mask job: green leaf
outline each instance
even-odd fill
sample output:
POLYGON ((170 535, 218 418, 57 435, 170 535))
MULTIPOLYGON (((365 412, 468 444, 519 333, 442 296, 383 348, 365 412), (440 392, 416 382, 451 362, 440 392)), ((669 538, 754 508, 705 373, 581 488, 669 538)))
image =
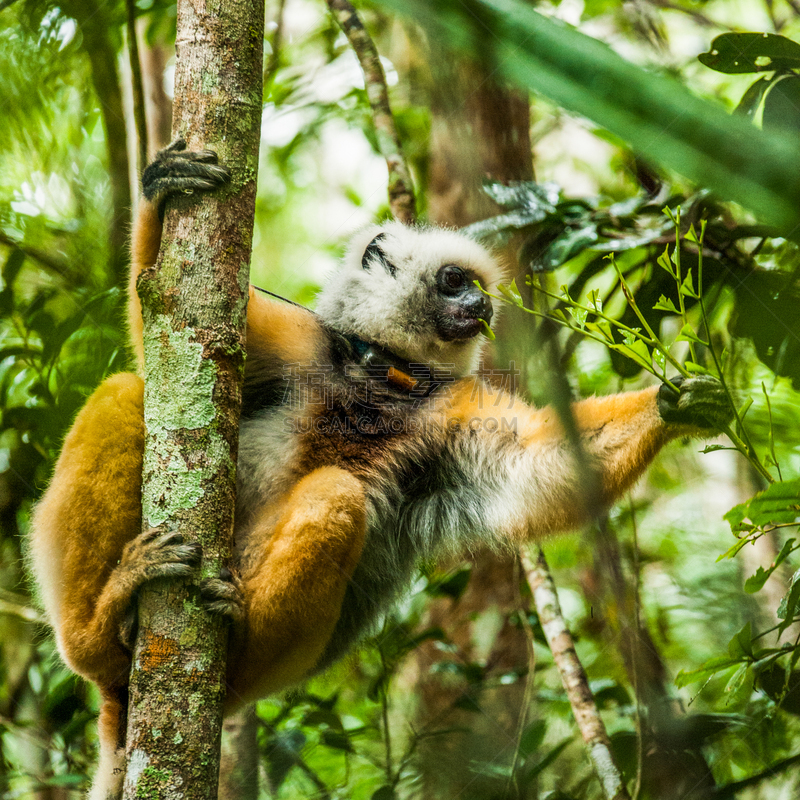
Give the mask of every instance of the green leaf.
POLYGON ((519 752, 525 759, 540 748, 545 736, 547 728, 547 721, 543 719, 538 719, 529 724, 524 730, 519 742, 519 752))
POLYGON ((670 298, 666 298, 662 293, 657 303, 653 307, 654 310, 664 310, 677 315, 679 312, 674 303, 670 298))
POLYGON ((676 274, 672 260, 670 256, 669 246, 666 246, 662 254, 657 259, 657 263, 674 278, 676 274))
POLYGON ((768 71, 792 69, 800 67, 800 45, 785 37, 779 35, 766 33, 726 33, 716 37, 712 42, 711 50, 698 56, 701 63, 714 70, 728 74, 754 73, 768 71))
MULTIPOLYGON (((657 74, 628 62, 603 43, 560 21, 541 15, 524 0, 474 0, 467 5, 460 0, 389 0, 388 4, 426 28, 430 39, 442 47, 484 53, 497 67, 496 78, 509 81, 545 97, 572 113, 585 116, 621 139, 646 160, 677 170, 691 181, 745 205, 766 221, 793 227, 800 213, 800 142, 758 130, 740 117, 733 116, 706 98, 697 97, 670 76, 657 74)), ((789 44, 792 64, 798 46, 789 44)))
POLYGON ((755 115, 762 98, 772 79, 767 77, 762 77, 751 85, 745 92, 733 113, 742 116, 748 119, 752 119, 755 115))
POLYGON ((535 261, 539 270, 549 271, 557 268, 598 241, 597 223, 593 222, 579 229, 568 229, 554 241, 550 245, 535 261))
POLYGON ((586 329, 590 331, 599 333, 603 337, 611 344, 615 343, 611 325, 607 320, 600 319, 595 322, 590 322, 586 324, 586 329))
POLYGON ((588 310, 574 307, 569 307, 569 312, 576 324, 580 329, 584 328, 588 314, 588 310))
POLYGON ((728 657, 721 656, 712 658, 703 663, 700 667, 688 671, 684 670, 679 671, 675 679, 675 684, 679 689, 697 681, 704 680, 720 671, 727 669, 740 663, 740 659, 735 659, 728 657))
POLYGON ((792 75, 776 80, 767 94, 764 102, 763 123, 764 128, 797 135, 800 131, 800 76, 792 75))
POLYGON ((766 570, 759 566, 755 574, 746 579, 744 586, 745 591, 751 594, 761 590, 769 577, 786 558, 792 551, 795 538, 790 538, 784 544, 772 564, 766 570))
POLYGON ((747 544, 752 540, 746 536, 737 540, 735 544, 724 553, 717 557, 716 561, 718 562, 726 558, 732 558, 747 544))
POLYGON ((724 515, 734 532, 741 529, 742 524, 747 520, 749 524, 759 527, 774 524, 800 523, 800 478, 788 481, 779 481, 772 484, 765 490, 757 494, 747 502, 736 506, 724 515))
POLYGON ((708 347, 708 343, 698 337, 691 325, 687 323, 682 328, 675 341, 691 341, 708 347))
POLYGON ((703 366, 691 361, 684 362, 684 367, 689 371, 693 373, 704 374, 711 374, 709 370, 703 366))
POLYGON ((516 285, 515 280, 512 280, 510 284, 507 285, 499 284, 497 288, 498 292, 508 301, 520 307, 524 307, 524 301, 516 285))
POLYGON ((743 663, 736 671, 726 685, 724 691, 725 693, 734 694, 741 688, 745 681, 750 667, 750 663, 743 663))
POLYGON ((652 366, 649 350, 642 340, 637 340, 629 345, 613 345, 613 349, 629 358, 649 370, 652 366))
POLYGON ((320 742, 330 748, 347 752, 354 752, 353 746, 347 733, 343 731, 336 731, 328 729, 321 732, 320 742))
POLYGON ((696 299, 700 298, 694 288, 691 269, 689 269, 680 287, 680 294, 696 299))
POLYGON ((630 330, 632 331, 623 331, 623 340, 625 344, 631 345, 641 340, 640 339, 639 335, 641 331, 641 328, 637 327, 630 330))
POLYGON ((780 602, 776 614, 782 621, 778 629, 779 637, 792 623, 797 610, 798 602, 800 602, 800 570, 797 570, 793 575, 789 590, 780 602))
POLYGON ((574 737, 569 737, 558 743, 546 753, 542 759, 531 767, 526 764, 523 768, 520 783, 521 787, 527 786, 539 775, 557 759, 557 758, 574 739, 574 737))
POLYGON ((728 645, 728 653, 732 660, 740 660, 745 657, 753 658, 752 637, 752 625, 749 620, 734 636, 730 641, 728 645))

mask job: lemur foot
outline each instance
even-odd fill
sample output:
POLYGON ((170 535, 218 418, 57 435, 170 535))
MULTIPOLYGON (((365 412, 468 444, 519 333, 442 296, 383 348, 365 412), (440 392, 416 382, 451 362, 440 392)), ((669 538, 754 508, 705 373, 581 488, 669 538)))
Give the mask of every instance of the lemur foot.
POLYGON ((231 174, 229 169, 223 165, 218 164, 217 154, 210 150, 191 151, 186 149, 186 142, 179 138, 168 147, 158 152, 153 162, 147 166, 142 175, 142 184, 143 194, 146 199, 158 205, 160 212, 169 196, 181 193, 187 194, 213 190, 229 180, 231 174))
POLYGON ((206 578, 201 581, 199 587, 204 607, 211 613, 225 617, 234 624, 241 622, 244 617, 244 600, 242 584, 237 574, 226 568, 222 568, 217 578, 206 578))
POLYGON ((687 424, 703 429, 718 429, 729 422, 733 416, 729 401, 722 383, 716 378, 704 374, 689 378, 677 377, 670 379, 678 391, 665 383, 660 387, 657 398, 659 414, 665 422, 676 424, 687 424))
POLYGON ((201 561, 202 551, 200 544, 196 542, 186 542, 182 534, 175 531, 166 532, 158 528, 150 528, 125 545, 120 563, 116 569, 118 580, 125 583, 129 600, 125 616, 119 626, 119 639, 128 649, 132 649, 135 638, 137 622, 136 592, 146 583, 159 578, 170 578, 190 577, 201 561))

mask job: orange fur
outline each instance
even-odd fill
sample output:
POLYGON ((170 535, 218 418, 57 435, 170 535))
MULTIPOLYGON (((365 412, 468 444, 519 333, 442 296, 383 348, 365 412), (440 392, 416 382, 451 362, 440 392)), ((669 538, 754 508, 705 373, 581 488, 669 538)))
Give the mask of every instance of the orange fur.
POLYGON ((364 493, 360 482, 346 471, 333 467, 323 467, 306 476, 277 504, 278 522, 270 519, 275 509, 268 507, 254 527, 252 535, 262 546, 251 566, 243 570, 242 577, 247 605, 247 622, 240 641, 234 642, 229 679, 228 709, 279 690, 302 680, 316 665, 334 629, 345 590, 359 559, 365 532, 364 493))
MULTIPOLYGON (((303 402, 304 419, 292 405, 263 402, 246 423, 257 447, 240 446, 240 480, 246 480, 246 506, 237 508, 236 547, 245 618, 235 624, 229 657, 227 709, 297 682, 324 662, 355 574, 378 591, 396 553, 379 569, 382 527, 367 514, 390 513, 392 502, 381 491, 408 498, 426 457, 463 459, 426 489, 439 503, 453 502, 452 483, 467 479, 473 506, 463 519, 477 531, 489 526, 496 538, 512 544, 578 525, 590 515, 580 470, 564 441, 560 418, 551 408, 536 409, 475 379, 463 379, 441 388, 419 409, 409 402, 392 404, 406 427, 387 437, 373 429, 347 437, 329 433, 320 423, 342 425, 361 421, 358 403, 340 394, 337 406, 321 400, 303 402), (375 569, 358 572, 368 553, 375 569), (417 422, 425 434, 414 434, 408 425, 417 422)), ((120 636, 137 589, 153 576, 153 564, 169 552, 175 562, 181 561, 181 545, 141 530, 141 475, 144 441, 141 379, 129 373, 107 379, 87 402, 68 435, 51 484, 35 513, 32 529, 32 557, 48 615, 55 626, 59 649, 69 666, 98 684, 104 697, 101 734, 103 769, 115 763, 130 655, 120 636)), ((610 503, 632 484, 666 441, 694 429, 664 423, 657 410, 655 388, 639 392, 585 400, 572 406, 585 453, 600 476, 603 503, 610 503)), ((309 311, 263 299, 251 290, 247 322, 247 376, 254 392, 281 389, 287 368, 300 370, 302 379, 312 377, 319 365, 333 364, 335 338, 309 311)), ((155 204, 142 200, 133 233, 129 308, 132 345, 141 370, 143 355, 141 309, 135 287, 139 274, 156 263, 162 227, 155 204)), ((115 783, 109 775, 100 775, 93 798, 115 783)), ((415 519, 426 521, 424 508, 415 519)))

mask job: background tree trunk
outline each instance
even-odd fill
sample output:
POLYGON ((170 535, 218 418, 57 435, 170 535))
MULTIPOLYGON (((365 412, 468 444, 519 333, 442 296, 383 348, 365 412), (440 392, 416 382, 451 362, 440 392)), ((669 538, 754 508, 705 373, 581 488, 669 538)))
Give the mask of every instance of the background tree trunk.
MULTIPOLYGON (((213 148, 232 171, 231 188, 211 195, 172 202, 165 218, 163 245, 157 268, 142 276, 139 284, 145 323, 145 401, 146 447, 143 487, 144 526, 183 531, 185 538, 200 540, 205 554, 199 577, 216 577, 231 551, 249 261, 254 211, 260 125, 263 6, 259 0, 228 0, 209 3, 201 9, 190 2, 178 2, 176 90, 173 134, 185 138, 190 149, 213 148)), ((125 797, 216 798, 217 791, 227 631, 223 620, 209 617, 201 606, 195 585, 170 583, 146 588, 139 603, 140 627, 131 676, 125 797)))
MULTIPOLYGON (((501 798, 514 795, 513 783, 492 773, 479 774, 474 768, 483 761, 510 768, 514 761, 521 715, 525 707, 525 678, 501 683, 499 677, 526 673, 530 654, 525 632, 508 618, 519 609, 518 572, 514 557, 483 551, 469 559, 473 568, 466 590, 458 600, 438 599, 430 604, 424 625, 442 628, 458 649, 460 658, 483 665, 482 679, 478 685, 445 680, 431 668, 442 659, 442 651, 429 642, 419 647, 417 660, 419 703, 417 722, 421 729, 459 729, 448 736, 421 740, 420 749, 425 797, 501 798), (494 635, 487 652, 481 638, 494 625, 494 635)), ((496 213, 497 207, 481 189, 484 180, 502 182, 533 179, 528 98, 492 80, 481 64, 461 65, 457 75, 442 59, 431 60, 434 74, 430 166, 429 219, 438 224, 462 226, 496 213)), ((497 341, 513 341, 518 353, 527 331, 510 328, 517 320, 503 319, 504 331, 497 341)), ((514 251, 510 246, 503 254, 513 273, 517 269, 514 251)))

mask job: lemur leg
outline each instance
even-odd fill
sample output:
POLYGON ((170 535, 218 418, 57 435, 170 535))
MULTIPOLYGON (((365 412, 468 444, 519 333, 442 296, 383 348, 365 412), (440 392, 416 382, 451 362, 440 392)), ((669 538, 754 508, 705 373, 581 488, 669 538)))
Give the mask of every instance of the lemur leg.
POLYGON ((178 535, 151 531, 141 534, 141 477, 144 436, 142 404, 143 382, 132 374, 119 374, 107 380, 98 388, 81 411, 67 437, 50 486, 36 510, 32 527, 32 555, 47 612, 55 628, 59 649, 69 666, 106 688, 126 685, 131 656, 120 636, 130 627, 128 621, 134 595, 143 582, 159 577, 190 574, 200 555, 197 545, 184 543, 178 535))
POLYGON ((226 713, 241 704, 301 680, 318 662, 339 618, 346 588, 361 554, 366 528, 364 491, 360 482, 348 472, 334 467, 322 467, 301 479, 278 507, 265 509, 248 534, 248 541, 259 553, 258 559, 243 572, 242 579, 247 606, 245 623, 233 643, 229 657, 230 681, 226 713))

